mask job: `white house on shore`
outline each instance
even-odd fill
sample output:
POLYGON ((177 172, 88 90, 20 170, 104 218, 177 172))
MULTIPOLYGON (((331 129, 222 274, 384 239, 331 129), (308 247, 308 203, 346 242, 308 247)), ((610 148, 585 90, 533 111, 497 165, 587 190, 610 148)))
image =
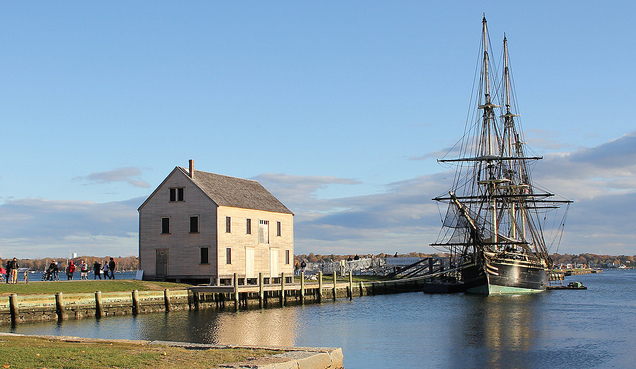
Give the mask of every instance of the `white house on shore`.
POLYGON ((258 182, 195 170, 191 159, 189 169, 176 167, 139 208, 139 263, 146 280, 186 281, 210 283, 227 283, 236 272, 240 283, 256 283, 259 273, 263 274, 265 280, 280 278, 281 273, 291 276, 293 272, 293 213, 258 182))

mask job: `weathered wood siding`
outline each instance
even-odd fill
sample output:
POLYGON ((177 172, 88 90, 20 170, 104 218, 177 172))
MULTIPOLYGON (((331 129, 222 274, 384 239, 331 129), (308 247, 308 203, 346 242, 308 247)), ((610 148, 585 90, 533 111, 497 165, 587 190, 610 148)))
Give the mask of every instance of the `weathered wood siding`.
POLYGON ((139 246, 140 268, 144 270, 145 278, 153 278, 156 274, 156 249, 168 249, 168 277, 178 278, 202 277, 207 278, 217 275, 216 235, 217 233, 216 206, 185 174, 177 170, 170 175, 146 203, 140 211, 139 226, 139 246), (169 188, 184 188, 184 201, 178 201, 170 202, 169 188), (190 216, 199 216, 199 233, 190 233, 190 216), (209 264, 200 264, 200 247, 209 247, 209 264), (168 217, 170 221, 170 234, 162 234, 162 217, 168 217))
POLYGON ((293 215, 256 210, 227 207, 219 207, 217 220, 218 238, 218 256, 219 276, 228 277, 237 272, 240 278, 244 278, 246 271, 246 248, 254 248, 254 274, 251 278, 256 278, 260 272, 267 277, 279 277, 282 271, 291 276, 293 272, 293 215), (259 243, 259 223, 262 219, 269 221, 269 243, 259 243), (278 273, 271 275, 271 252, 273 248, 278 249, 278 273), (226 248, 232 249, 231 265, 226 263, 226 248), (230 217, 231 221, 230 233, 226 233, 226 217, 230 217), (289 250, 290 257, 289 264, 285 264, 285 250, 289 250), (247 219, 251 219, 251 234, 247 234, 247 219), (277 222, 281 222, 281 235, 277 237, 277 222))
POLYGON ((256 278, 259 272, 265 276, 277 278, 283 272, 290 276, 293 272, 294 237, 293 232, 293 214, 247 209, 217 205, 183 172, 175 169, 141 207, 139 217, 139 246, 140 268, 144 270, 144 279, 152 279, 157 277, 156 262, 156 251, 164 249, 168 251, 167 279, 198 279, 227 278, 236 273, 242 278, 246 277, 246 249, 252 249, 254 256, 254 274, 248 277, 256 278), (259 242, 259 223, 262 219, 269 221, 269 243, 259 242), (170 188, 184 188, 184 201, 170 201, 170 188), (199 233, 190 233, 190 216, 199 216, 199 233), (201 264, 201 247, 209 247, 208 264, 201 264), (164 217, 170 218, 170 230, 169 234, 162 234, 162 221, 164 217), (277 271, 272 271, 272 249, 278 250, 277 271), (226 264, 226 248, 231 248, 231 264, 226 264), (231 218, 231 232, 226 232, 226 216, 231 218), (251 218, 251 234, 247 233, 246 220, 251 218), (281 236, 277 235, 277 222, 281 222, 281 236), (286 253, 290 253, 287 264, 286 253))

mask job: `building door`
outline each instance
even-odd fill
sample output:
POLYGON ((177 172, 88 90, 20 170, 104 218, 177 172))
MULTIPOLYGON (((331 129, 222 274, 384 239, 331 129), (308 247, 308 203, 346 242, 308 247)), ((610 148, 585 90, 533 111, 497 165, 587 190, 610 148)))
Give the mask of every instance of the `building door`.
POLYGON ((255 278, 255 269, 254 265, 255 259, 255 249, 252 247, 246 247, 245 252, 245 258, 246 264, 245 268, 246 278, 255 278))
POLYGON ((168 273, 168 250, 166 249, 157 249, 156 252, 156 276, 159 277, 166 277, 168 273))
POLYGON ((271 277, 275 277, 279 276, 279 252, 278 248, 271 248, 270 251, 271 273, 271 277))

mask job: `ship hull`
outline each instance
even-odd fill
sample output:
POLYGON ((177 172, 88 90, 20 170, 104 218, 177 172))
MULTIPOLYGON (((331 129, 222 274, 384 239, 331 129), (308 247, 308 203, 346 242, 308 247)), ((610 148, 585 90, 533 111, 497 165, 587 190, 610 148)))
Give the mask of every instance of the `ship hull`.
POLYGON ((507 259, 502 259, 494 261, 490 261, 486 266, 473 264, 463 269, 462 278, 466 287, 466 292, 480 294, 521 294, 542 292, 546 290, 548 283, 548 273, 545 267, 533 263, 507 259))

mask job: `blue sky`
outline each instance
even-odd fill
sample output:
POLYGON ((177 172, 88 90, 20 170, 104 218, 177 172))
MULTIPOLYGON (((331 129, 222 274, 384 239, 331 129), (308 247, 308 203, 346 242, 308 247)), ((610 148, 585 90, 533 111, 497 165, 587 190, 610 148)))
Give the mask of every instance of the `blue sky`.
POLYGON ((173 168, 194 159, 196 169, 259 181, 295 212, 296 253, 331 253, 430 252, 441 225, 438 207, 430 199, 448 189, 452 177, 435 160, 461 137, 468 109, 479 45, 482 13, 486 14, 495 55, 499 55, 504 31, 507 35, 519 107, 529 146, 546 159, 538 164, 535 178, 549 189, 577 202, 570 209, 565 234, 557 252, 579 253, 635 254, 636 198, 636 126, 634 118, 636 72, 635 5, 631 2, 558 1, 549 3, 496 1, 304 2, 283 1, 201 2, 138 1, 132 2, 29 1, 0 3, 0 156, 0 257, 66 256, 70 251, 88 255, 135 255, 137 251, 137 208, 173 168))

